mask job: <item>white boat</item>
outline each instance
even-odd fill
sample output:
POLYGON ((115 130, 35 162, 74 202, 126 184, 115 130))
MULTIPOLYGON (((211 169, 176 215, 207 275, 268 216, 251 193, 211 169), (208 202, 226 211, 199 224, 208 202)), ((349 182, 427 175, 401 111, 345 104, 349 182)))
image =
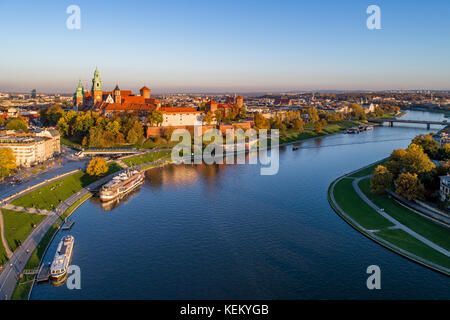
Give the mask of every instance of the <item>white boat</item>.
POLYGON ((74 242, 74 236, 68 235, 63 237, 59 244, 53 261, 50 268, 50 277, 54 280, 58 280, 64 277, 67 273, 72 257, 74 242))
POLYGON ((134 189, 144 181, 144 175, 142 172, 135 170, 128 170, 113 177, 112 180, 105 184, 101 189, 99 193, 100 200, 105 202, 113 200, 126 193, 134 189))

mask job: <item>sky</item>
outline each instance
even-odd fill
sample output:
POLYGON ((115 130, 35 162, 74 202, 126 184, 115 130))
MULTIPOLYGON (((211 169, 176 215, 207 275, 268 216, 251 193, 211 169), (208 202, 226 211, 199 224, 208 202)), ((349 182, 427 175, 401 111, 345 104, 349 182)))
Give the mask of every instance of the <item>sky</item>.
POLYGON ((155 93, 186 92, 271 92, 298 90, 331 90, 450 89, 450 1, 381 0, 309 0, 269 0, 216 0, 106 1, 100 0, 12 1, 0 0, 0 92, 28 92, 35 88, 40 92, 73 93, 80 78, 89 90, 95 67, 99 68, 104 90, 112 90, 117 83, 121 89, 136 92, 145 84, 155 93), (366 12, 368 5, 379 5, 381 12, 381 30, 368 30, 366 21, 370 15, 366 12), (80 7, 81 28, 76 30, 67 29, 66 22, 70 15, 66 11, 71 4, 80 7))

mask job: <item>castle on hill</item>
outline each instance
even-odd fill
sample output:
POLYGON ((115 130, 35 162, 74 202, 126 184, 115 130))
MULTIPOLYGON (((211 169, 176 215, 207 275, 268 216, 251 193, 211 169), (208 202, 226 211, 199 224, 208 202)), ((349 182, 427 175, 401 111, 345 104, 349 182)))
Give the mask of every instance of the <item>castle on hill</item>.
POLYGON ((85 91, 80 79, 73 98, 74 106, 80 111, 88 111, 86 110, 96 111, 106 115, 116 112, 124 112, 122 111, 136 112, 146 114, 151 111, 160 107, 160 101, 157 99, 151 98, 151 90, 145 86, 140 89, 140 95, 133 95, 131 90, 121 90, 117 84, 113 91, 103 91, 102 87, 102 83, 98 69, 96 68, 92 82, 91 91, 85 91))

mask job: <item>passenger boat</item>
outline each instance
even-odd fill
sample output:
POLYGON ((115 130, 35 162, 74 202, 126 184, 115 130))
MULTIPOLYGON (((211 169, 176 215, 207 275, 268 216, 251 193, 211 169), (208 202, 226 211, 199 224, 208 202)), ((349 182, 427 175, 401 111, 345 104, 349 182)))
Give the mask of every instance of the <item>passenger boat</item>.
POLYGON ((53 261, 50 268, 50 276, 52 280, 60 280, 66 275, 72 258, 74 242, 74 236, 68 235, 63 237, 59 244, 53 261))
POLYGON ((135 170, 128 170, 113 177, 113 179, 104 185, 101 189, 99 193, 100 200, 106 202, 113 200, 127 193, 135 188, 139 185, 144 181, 144 175, 142 172, 135 170))

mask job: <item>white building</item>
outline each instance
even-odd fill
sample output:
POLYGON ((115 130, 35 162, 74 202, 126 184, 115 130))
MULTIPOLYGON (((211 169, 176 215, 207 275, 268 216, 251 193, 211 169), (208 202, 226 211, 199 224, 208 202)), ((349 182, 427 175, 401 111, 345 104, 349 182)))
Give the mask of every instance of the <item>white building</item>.
POLYGON ((440 176, 440 196, 442 201, 445 201, 449 195, 450 193, 450 176, 448 175, 444 176, 440 176))
POLYGON ((28 167, 35 164, 40 163, 60 153, 60 133, 55 129, 49 129, 29 135, 7 134, 0 136, 0 148, 5 147, 11 148, 16 159, 17 166, 21 166, 28 167))

